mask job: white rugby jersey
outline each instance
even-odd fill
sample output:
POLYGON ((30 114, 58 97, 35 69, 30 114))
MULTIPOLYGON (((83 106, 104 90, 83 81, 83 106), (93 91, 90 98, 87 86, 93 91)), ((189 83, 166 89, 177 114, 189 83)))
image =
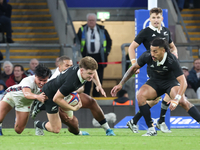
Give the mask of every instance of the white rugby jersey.
POLYGON ((30 88, 32 93, 39 95, 41 93, 41 89, 36 85, 35 80, 35 75, 32 76, 30 76, 23 79, 22 80, 18 85, 14 85, 10 87, 6 90, 6 94, 10 94, 11 95, 13 100, 15 101, 17 101, 15 100, 20 101, 21 104, 25 106, 31 105, 30 104, 34 101, 26 98, 25 99, 22 89, 26 87, 26 88, 30 88))

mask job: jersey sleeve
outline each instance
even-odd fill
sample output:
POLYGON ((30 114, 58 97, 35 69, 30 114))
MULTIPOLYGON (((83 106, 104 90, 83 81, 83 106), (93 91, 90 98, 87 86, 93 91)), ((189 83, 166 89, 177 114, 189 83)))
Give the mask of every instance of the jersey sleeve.
POLYGON ((70 87, 67 83, 66 81, 59 89, 60 92, 65 96, 69 95, 72 91, 71 90, 69 87, 70 87))
POLYGON ((145 36, 145 32, 144 34, 145 30, 143 28, 136 37, 134 41, 140 45, 142 43, 143 43, 145 36))
POLYGON ((169 44, 173 42, 171 35, 171 34, 170 30, 166 28, 168 30, 169 38, 169 44))
POLYGON ((147 63, 147 59, 148 61, 150 56, 151 57, 149 52, 147 51, 143 53, 137 60, 138 65, 141 67, 142 67, 147 63))
POLYGON ((27 77, 21 80, 23 81, 20 82, 20 86, 22 86, 22 88, 26 88, 24 87, 28 88, 33 89, 34 85, 33 86, 34 81, 34 77, 36 76, 30 76, 28 77, 27 77))

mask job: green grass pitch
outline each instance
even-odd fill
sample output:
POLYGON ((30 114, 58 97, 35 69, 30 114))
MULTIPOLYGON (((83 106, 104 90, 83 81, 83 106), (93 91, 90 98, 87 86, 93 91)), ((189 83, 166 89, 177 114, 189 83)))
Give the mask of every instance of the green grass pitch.
POLYGON ((67 128, 63 128, 59 134, 55 134, 51 133, 45 131, 45 136, 35 136, 35 129, 25 129, 21 135, 15 133, 14 129, 7 129, 3 128, 3 136, 0 136, 0 150, 66 150, 127 150, 185 150, 200 150, 200 129, 171 129, 173 133, 161 133, 161 131, 158 131, 158 135, 153 137, 141 137, 142 134, 146 133, 146 131, 141 131, 137 134, 132 133, 129 129, 114 129, 116 136, 106 136, 104 130, 100 128, 84 128, 80 130, 90 132, 90 136, 76 136, 68 132, 67 128))

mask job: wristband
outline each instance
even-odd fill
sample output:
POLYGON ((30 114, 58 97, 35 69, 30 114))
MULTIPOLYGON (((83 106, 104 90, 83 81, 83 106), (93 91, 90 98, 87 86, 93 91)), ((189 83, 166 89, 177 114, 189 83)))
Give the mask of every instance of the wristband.
POLYGON ((178 100, 178 102, 181 98, 181 95, 177 94, 174 99, 178 100))
POLYGON ((122 83, 119 83, 119 85, 123 86, 122 83))
POLYGON ((131 59, 132 66, 136 61, 136 59, 131 59))

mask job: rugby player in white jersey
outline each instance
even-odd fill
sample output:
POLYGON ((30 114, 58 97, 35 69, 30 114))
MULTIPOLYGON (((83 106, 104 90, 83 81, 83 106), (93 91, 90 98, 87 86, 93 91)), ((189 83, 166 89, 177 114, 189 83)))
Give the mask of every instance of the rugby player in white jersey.
POLYGON ((45 94, 42 92, 41 94, 41 89, 47 81, 49 77, 51 72, 48 68, 43 65, 39 64, 36 68, 35 71, 35 75, 24 78, 20 83, 20 84, 9 87, 5 92, 0 102, 0 135, 3 135, 2 130, 2 123, 5 117, 12 108, 15 107, 16 115, 15 125, 15 129, 16 133, 21 134, 23 131, 26 125, 28 120, 32 102, 36 99, 39 101, 43 103, 45 100, 45 94))

